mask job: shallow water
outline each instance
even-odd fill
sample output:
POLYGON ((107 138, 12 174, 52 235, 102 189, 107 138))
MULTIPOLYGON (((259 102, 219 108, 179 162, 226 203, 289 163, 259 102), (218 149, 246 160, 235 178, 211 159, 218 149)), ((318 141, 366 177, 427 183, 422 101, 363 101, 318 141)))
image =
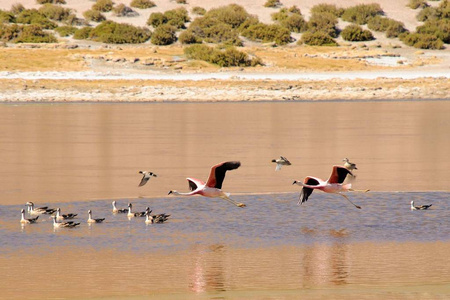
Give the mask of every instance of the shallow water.
POLYGON ((412 102, 253 103, 167 104, 54 104, 0 105, 0 156, 2 160, 0 175, 0 299, 92 298, 219 299, 415 299, 448 299, 450 295, 450 236, 448 179, 450 175, 450 102, 440 101, 412 102), (358 164, 354 188, 371 189, 370 193, 350 193, 350 199, 364 208, 358 210, 341 197, 316 191, 304 206, 297 205, 300 188, 291 183, 309 174, 327 179, 333 164, 340 164, 345 156, 358 164), (225 160, 240 160, 243 166, 228 173, 223 187, 236 200, 248 204, 245 209, 234 207, 223 200, 166 196, 169 190, 187 191, 186 176, 205 180, 212 165, 225 160), (54 230, 49 216, 41 216, 38 223, 22 227, 19 222, 20 212, 27 200, 39 206, 61 207, 63 213, 78 213, 79 228, 54 230), (130 201, 137 212, 150 205, 154 213, 167 213, 172 215, 166 224, 145 225, 143 218, 132 219, 111 213, 113 199, 123 208, 130 201), (280 155, 287 156, 293 165, 276 172, 270 160, 280 155), (159 174, 143 187, 138 188, 141 169, 147 169, 159 174), (88 208, 92 210, 95 218, 106 217, 105 224, 86 224, 88 208), (418 205, 433 203, 429 211, 409 211, 411 199, 418 205))

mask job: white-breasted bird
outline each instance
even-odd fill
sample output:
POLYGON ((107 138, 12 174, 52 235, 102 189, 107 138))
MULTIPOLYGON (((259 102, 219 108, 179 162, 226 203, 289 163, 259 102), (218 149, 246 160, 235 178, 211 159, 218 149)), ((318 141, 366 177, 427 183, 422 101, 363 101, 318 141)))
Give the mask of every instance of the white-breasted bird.
POLYGON ((354 170, 358 170, 355 163, 350 162, 348 158, 344 158, 343 160, 344 164, 344 167, 349 170, 351 171, 354 170))
POLYGON ((411 203, 411 205, 410 209, 413 210, 426 210, 432 206, 432 204, 427 205, 415 206, 414 205, 414 201, 409 202, 411 203))
POLYGON ((113 211, 113 213, 127 213, 129 209, 127 208, 122 209, 118 209, 116 206, 116 201, 112 201, 113 211))
POLYGON ((138 186, 140 187, 141 186, 145 185, 151 177, 157 177, 157 175, 155 173, 147 171, 139 171, 139 173, 143 175, 143 176, 138 186))
POLYGON ((61 214, 61 212, 60 208, 57 208, 56 211, 56 217, 57 221, 67 220, 68 219, 72 219, 76 217, 78 215, 76 214, 71 213, 69 214, 61 214))
POLYGON ((101 223, 106 219, 104 218, 98 218, 96 219, 92 218, 92 211, 90 210, 88 210, 88 218, 87 222, 90 223, 101 223))
POLYGON ((76 223, 72 221, 64 222, 59 222, 56 220, 56 216, 52 216, 53 222, 53 226, 56 228, 73 228, 79 225, 80 225, 80 223, 76 223))
POLYGON ((30 201, 26 203, 27 208, 30 215, 51 214, 52 214, 57 210, 55 209, 51 209, 46 206, 47 207, 43 207, 35 208, 33 202, 30 201))
POLYGON ((288 159, 282 156, 281 155, 279 159, 273 159, 272 162, 277 164, 276 165, 275 171, 279 171, 283 165, 291 165, 291 164, 288 159))
POLYGON ((38 218, 40 217, 38 216, 34 218, 28 218, 30 219, 25 218, 25 210, 23 209, 21 209, 21 218, 20 223, 25 224, 29 224, 36 223, 38 218))

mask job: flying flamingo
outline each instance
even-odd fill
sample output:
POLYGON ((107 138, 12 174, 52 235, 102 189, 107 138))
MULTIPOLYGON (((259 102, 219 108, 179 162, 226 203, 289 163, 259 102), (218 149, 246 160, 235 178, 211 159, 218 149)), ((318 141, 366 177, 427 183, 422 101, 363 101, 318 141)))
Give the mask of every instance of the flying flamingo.
MULTIPOLYGON (((312 193, 314 189, 318 189, 324 191, 322 192, 339 194, 345 198, 358 209, 362 208, 350 201, 348 197, 341 192, 350 191, 356 191, 351 188, 351 183, 343 184, 345 179, 348 174, 353 175, 350 170, 344 167, 338 166, 333 166, 332 172, 328 180, 324 181, 319 178, 308 176, 302 182, 298 181, 294 181, 293 184, 299 185, 303 187, 300 196, 298 204, 302 204, 307 201, 309 197, 312 193)), ((366 192, 370 190, 365 190, 362 192, 366 192)))
POLYGON ((214 165, 211 169, 209 177, 206 184, 202 181, 197 179, 191 178, 187 178, 191 192, 185 193, 180 193, 174 190, 169 191, 169 195, 171 194, 187 196, 197 195, 201 195, 206 197, 215 198, 221 198, 239 207, 245 207, 246 205, 242 203, 239 203, 229 198, 230 194, 222 191, 221 188, 225 177, 226 171, 233 170, 239 168, 241 164, 239 161, 230 161, 228 162, 224 162, 214 165))

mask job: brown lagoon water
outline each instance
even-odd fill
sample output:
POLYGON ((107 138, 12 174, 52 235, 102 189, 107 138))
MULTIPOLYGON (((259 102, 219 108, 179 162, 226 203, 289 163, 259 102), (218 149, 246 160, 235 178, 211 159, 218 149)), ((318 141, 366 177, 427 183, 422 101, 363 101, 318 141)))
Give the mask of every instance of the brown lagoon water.
POLYGON ((0 196, 0 299, 126 298, 189 299, 448 299, 450 295, 450 214, 448 209, 450 168, 450 101, 405 102, 261 103, 155 104, 0 104, 0 196), (327 179, 333 164, 340 164, 343 157, 348 157, 358 165, 354 187, 372 189, 368 194, 348 194, 352 200, 364 208, 357 210, 340 197, 315 191, 306 205, 297 206, 299 187, 290 184, 309 174, 327 179), (223 160, 241 160, 242 167, 227 174, 223 189, 248 206, 245 210, 233 207, 223 200, 166 196, 169 189, 187 191, 186 177, 206 178, 212 165, 223 160), (62 208, 63 213, 78 213, 81 227, 71 230, 54 230, 48 216, 41 216, 37 224, 22 227, 19 222, 20 211, 26 201, 62 208), (131 219, 110 213, 113 198, 121 208, 131 201, 138 211, 150 206, 154 213, 164 212, 173 215, 167 224, 145 225, 144 219, 131 219), (280 155, 288 157, 293 164, 276 173, 270 160, 280 155), (159 174, 143 187, 138 188, 141 168, 159 174), (95 217, 106 217, 106 223, 87 226, 87 209, 92 209, 95 217), (412 199, 418 204, 434 203, 429 211, 409 211, 409 203, 412 199))

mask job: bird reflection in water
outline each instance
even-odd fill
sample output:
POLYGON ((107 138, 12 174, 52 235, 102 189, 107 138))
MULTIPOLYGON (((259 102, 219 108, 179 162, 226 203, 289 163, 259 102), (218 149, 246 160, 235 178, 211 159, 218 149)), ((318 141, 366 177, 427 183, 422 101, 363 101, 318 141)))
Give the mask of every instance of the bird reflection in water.
POLYGON ((208 247, 202 246, 196 247, 193 252, 194 265, 192 271, 189 288, 192 291, 196 293, 211 292, 221 292, 226 291, 225 284, 224 264, 225 246, 220 244, 216 244, 208 247))

